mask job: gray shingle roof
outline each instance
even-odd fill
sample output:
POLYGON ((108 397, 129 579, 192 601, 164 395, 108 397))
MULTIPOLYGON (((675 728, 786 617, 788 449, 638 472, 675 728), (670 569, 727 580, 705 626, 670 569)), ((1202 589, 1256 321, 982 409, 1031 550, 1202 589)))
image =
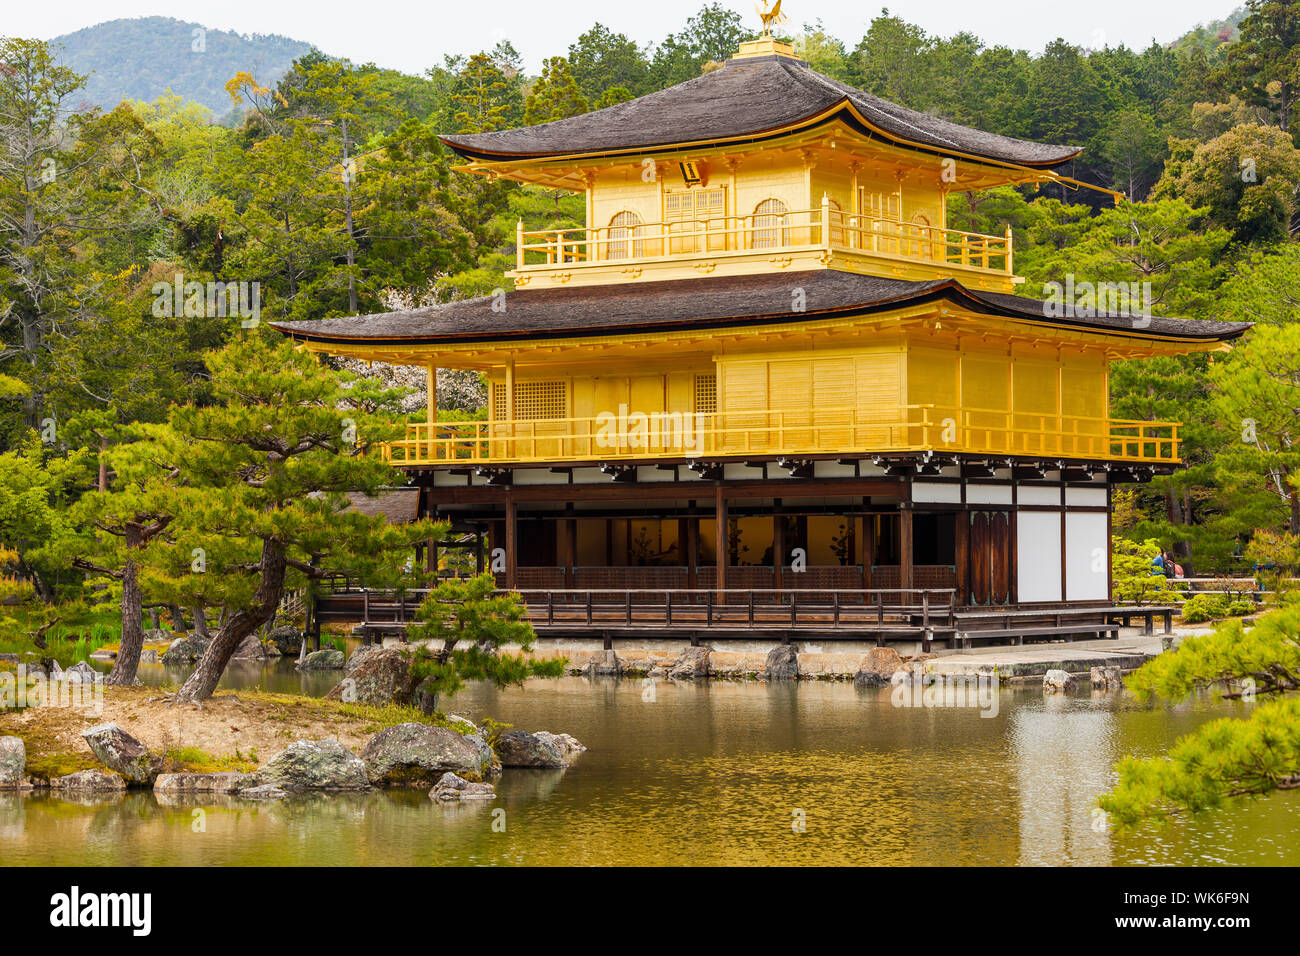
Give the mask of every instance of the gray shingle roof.
POLYGON ((394 312, 311 321, 269 323, 272 327, 297 339, 336 344, 385 341, 406 344, 431 344, 474 341, 501 341, 698 328, 719 328, 816 320, 835 315, 865 314, 941 299, 982 314, 1099 331, 1127 331, 1156 338, 1213 341, 1235 339, 1247 330, 1250 324, 1154 317, 1145 326, 1124 315, 1053 317, 1043 301, 1014 295, 973 291, 954 280, 910 281, 825 270, 792 273, 711 277, 670 281, 507 291, 504 311, 493 311, 494 298, 486 297, 394 312), (793 291, 803 289, 806 311, 792 312, 793 291))
POLYGON ((471 159, 520 159, 666 148, 681 144, 763 136, 807 121, 833 110, 863 132, 871 131, 850 115, 850 107, 886 136, 944 152, 962 153, 1010 163, 1040 167, 1058 166, 1081 152, 1072 146, 1039 144, 968 128, 894 104, 815 72, 802 62, 781 55, 730 60, 721 68, 675 86, 601 110, 545 124, 510 130, 440 137, 456 151, 471 159))

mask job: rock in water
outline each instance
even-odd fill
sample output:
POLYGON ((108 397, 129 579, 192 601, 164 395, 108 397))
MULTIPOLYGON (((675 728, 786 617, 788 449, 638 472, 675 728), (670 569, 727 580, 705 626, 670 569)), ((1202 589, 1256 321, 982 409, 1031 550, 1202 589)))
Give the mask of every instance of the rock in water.
POLYGON ((853 682, 855 687, 882 687, 891 685, 891 679, 873 671, 865 669, 860 669, 854 674, 853 682))
POLYGON ((117 774, 99 770, 86 770, 50 780, 51 789, 58 790, 88 792, 105 792, 122 791, 126 789, 125 781, 117 774))
POLYGON ((310 653, 296 666, 303 670, 321 670, 342 669, 345 664, 345 656, 340 650, 329 648, 310 653))
POLYGON ((516 730, 501 733, 496 742, 495 749, 504 767, 516 767, 558 769, 566 767, 567 763, 562 752, 549 741, 543 739, 538 735, 516 730))
POLYGON ((26 762, 25 744, 21 738, 11 737, 0 737, 0 790, 9 790, 21 788, 26 784, 24 773, 26 762))
POLYGON ((601 676, 620 676, 622 672, 622 663, 611 648, 602 652, 601 656, 592 658, 583 668, 583 674, 588 677, 601 676))
POLYGON ((238 795, 243 798, 254 799, 285 799, 292 795, 281 786, 274 784, 265 784, 239 791, 238 795))
POLYGON ((293 626, 279 626, 271 630, 267 639, 267 648, 270 653, 282 656, 296 657, 301 646, 303 637, 302 633, 293 626))
POLYGON ((236 649, 231 659, 236 661, 257 662, 264 662, 267 658, 267 653, 256 633, 252 633, 247 636, 236 649))
POLYGON ((1045 673, 1043 681, 1043 688, 1046 693, 1059 693, 1075 687, 1076 683, 1074 677, 1064 670, 1058 669, 1051 669, 1045 673))
POLYGON ((443 774, 436 784, 429 792, 430 798, 439 801, 452 801, 470 799, 494 799, 496 795, 492 784, 477 782, 469 782, 452 772, 448 772, 443 774))
POLYGON ((710 657, 713 649, 707 645, 685 647, 677 660, 669 670, 668 677, 672 679, 703 679, 709 677, 710 667, 710 657))
POLYGON ((254 787, 258 782, 255 774, 232 772, 219 772, 217 773, 186 773, 162 774, 157 777, 153 789, 155 793, 177 794, 198 793, 233 793, 254 787))
POLYGON ((114 723, 106 723, 86 730, 81 734, 98 760, 133 785, 142 786, 152 785, 162 767, 162 758, 150 753, 145 746, 114 723))
POLYGON ((587 751, 587 747, 569 734, 553 734, 543 731, 534 732, 534 736, 540 740, 554 747, 566 761, 577 754, 587 751))
POLYGON ((443 773, 451 771, 472 779, 481 779, 494 773, 495 762, 492 750, 482 738, 474 735, 463 735, 452 729, 419 723, 404 723, 387 728, 371 738, 360 753, 371 784, 387 786, 409 784, 429 785, 439 779, 443 773))
POLYGON ((794 680, 798 678, 799 672, 796 648, 793 644, 781 644, 773 648, 767 655, 764 677, 769 680, 794 680))
POLYGON ((161 657, 161 662, 166 665, 190 664, 199 660, 206 649, 207 644, 194 638, 178 638, 172 642, 161 657))
MULTIPOLYGON (((364 655, 339 684, 326 695, 327 699, 370 705, 380 705, 392 703, 411 704, 418 681, 411 675, 411 656, 400 648, 376 648, 364 655)), ((360 649, 354 658, 361 654, 360 649)))
POLYGON ((263 785, 272 784, 287 790, 363 790, 369 788, 365 763, 350 750, 336 740, 328 739, 315 741, 296 741, 269 761, 258 773, 258 778, 263 785))
POLYGON ((1095 666, 1090 668, 1090 683, 1093 688, 1104 689, 1118 689, 1122 687, 1122 678, 1119 666, 1110 665, 1106 666, 1095 666))

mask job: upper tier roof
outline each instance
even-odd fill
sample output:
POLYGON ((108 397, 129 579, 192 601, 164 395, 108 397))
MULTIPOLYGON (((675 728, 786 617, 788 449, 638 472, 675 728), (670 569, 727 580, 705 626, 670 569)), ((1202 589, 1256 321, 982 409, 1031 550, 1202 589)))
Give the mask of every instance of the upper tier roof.
POLYGON ((478 160, 516 160, 627 152, 731 140, 758 139, 837 117, 865 134, 879 133, 894 141, 946 153, 955 153, 1025 166, 1048 168, 1059 165, 1081 152, 1075 147, 1035 143, 976 130, 908 109, 824 76, 797 59, 778 55, 730 59, 723 67, 673 87, 604 109, 542 125, 486 133, 443 136, 442 141, 467 158, 478 160))
POLYGON ((492 296, 394 312, 310 321, 270 322, 271 327, 296 339, 328 345, 383 344, 422 345, 540 339, 801 322, 840 316, 863 315, 941 300, 984 315, 1102 333, 1126 333, 1150 339, 1211 342, 1235 339, 1251 327, 1246 323, 1155 317, 1139 326, 1130 316, 1113 314, 1054 316, 1041 300, 1013 295, 970 290, 955 280, 912 281, 823 270, 795 274, 739 275, 617 285, 507 291, 504 312, 492 296), (791 289, 796 285, 805 290, 806 311, 791 312, 791 289))

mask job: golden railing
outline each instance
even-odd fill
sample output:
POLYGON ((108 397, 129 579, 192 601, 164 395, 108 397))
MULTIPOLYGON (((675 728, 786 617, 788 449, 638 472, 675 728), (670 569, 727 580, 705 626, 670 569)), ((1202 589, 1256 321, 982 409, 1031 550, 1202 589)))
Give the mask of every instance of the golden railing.
POLYGON ((616 264, 691 258, 717 253, 815 249, 868 254, 1011 274, 1014 261, 1010 230, 1002 237, 860 215, 850 215, 826 206, 774 215, 754 214, 632 225, 524 231, 520 225, 517 235, 517 269, 525 270, 595 262, 616 264))
POLYGON ((932 405, 905 405, 887 409, 820 409, 740 411, 723 414, 661 413, 559 419, 410 424, 407 439, 381 445, 383 458, 397 465, 520 463, 778 455, 857 454, 924 451, 998 455, 1043 456, 1109 461, 1175 463, 1179 461, 1178 423, 1110 419, 975 408, 954 408, 932 405))

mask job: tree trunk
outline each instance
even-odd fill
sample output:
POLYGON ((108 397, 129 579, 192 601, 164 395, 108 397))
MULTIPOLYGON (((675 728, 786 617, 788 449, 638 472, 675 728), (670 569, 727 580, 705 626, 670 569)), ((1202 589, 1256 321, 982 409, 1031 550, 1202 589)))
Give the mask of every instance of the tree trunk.
POLYGON ((160 615, 157 607, 150 607, 149 610, 152 631, 161 629, 160 615))
POLYGON ((208 630, 206 618, 206 610, 203 603, 193 605, 192 612, 194 619, 194 629, 198 637, 205 642, 209 641, 211 636, 208 630))
POLYGON ((173 622, 173 629, 179 636, 188 636, 188 630, 182 609, 175 603, 169 603, 169 612, 173 622))
POLYGON ((284 544, 274 539, 264 539, 259 569, 260 581, 251 606, 228 615, 202 657, 195 670, 177 693, 174 703, 198 701, 211 697, 230 659, 246 637, 272 618, 281 601, 287 565, 284 544))
MULTIPOLYGON (((135 683, 144 639, 142 620, 141 593, 139 587, 137 570, 134 558, 128 557, 124 564, 122 574, 122 602, 121 619, 122 629, 119 651, 112 670, 106 680, 106 684, 118 686, 130 686, 135 683)), ((128 527, 125 540, 130 548, 140 547, 139 534, 128 527)))

